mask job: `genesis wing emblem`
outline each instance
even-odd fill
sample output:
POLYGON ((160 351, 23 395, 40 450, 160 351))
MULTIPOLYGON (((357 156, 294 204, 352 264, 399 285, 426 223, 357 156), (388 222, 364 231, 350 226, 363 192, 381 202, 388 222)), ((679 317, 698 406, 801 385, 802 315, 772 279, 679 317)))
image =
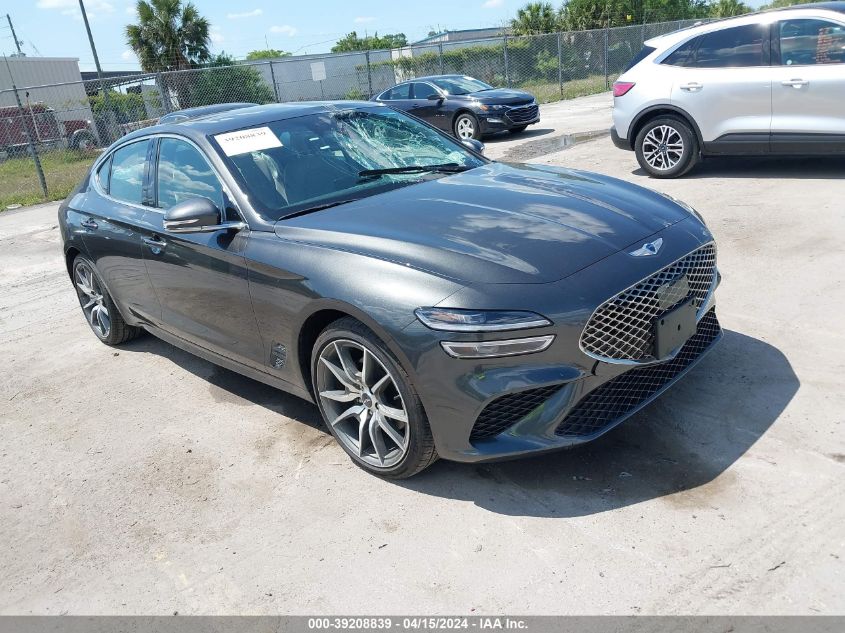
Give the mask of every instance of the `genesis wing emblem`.
POLYGON ((644 244, 639 248, 629 253, 629 254, 636 257, 649 256, 656 255, 662 246, 664 241, 663 238, 659 238, 653 241, 644 244))

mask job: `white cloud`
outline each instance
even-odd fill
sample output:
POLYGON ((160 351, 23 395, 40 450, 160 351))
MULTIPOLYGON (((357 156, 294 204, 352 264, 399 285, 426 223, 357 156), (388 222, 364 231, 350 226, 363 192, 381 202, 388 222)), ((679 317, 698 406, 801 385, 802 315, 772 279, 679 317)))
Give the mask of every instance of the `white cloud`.
MULTIPOLYGON (((39 9, 56 10, 60 10, 63 15, 79 17, 81 16, 79 9, 78 0, 37 0, 36 5, 39 9)), ((85 4, 86 12, 91 19, 102 13, 112 13, 114 10, 114 6, 106 0, 87 0, 85 4)))
POLYGON ((121 54, 121 57, 124 61, 131 62, 136 60, 136 57, 134 51, 127 49, 121 54))
POLYGON ((277 25, 270 27, 270 32, 273 33, 285 35, 291 37, 295 36, 298 32, 296 28, 289 25, 277 25))
POLYGON ((222 33, 218 28, 212 27, 209 33, 209 37, 212 43, 216 45, 222 43, 225 39, 222 33))
POLYGON ((486 9, 490 9, 497 8, 503 6, 505 0, 487 0, 482 4, 482 8, 486 9))
POLYGON ((354 19, 354 23, 359 24, 363 24, 372 22, 376 20, 376 18, 371 16, 360 16, 355 18, 354 19))
POLYGON ((227 14, 227 18, 231 20, 240 19, 244 18, 257 17, 263 14, 263 10, 259 8, 253 10, 240 13, 233 13, 227 14))

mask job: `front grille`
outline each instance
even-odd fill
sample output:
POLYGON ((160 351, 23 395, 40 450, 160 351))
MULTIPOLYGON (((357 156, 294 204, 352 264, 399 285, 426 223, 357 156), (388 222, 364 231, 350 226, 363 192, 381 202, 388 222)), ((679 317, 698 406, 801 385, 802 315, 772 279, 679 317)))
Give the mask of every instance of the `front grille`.
POLYGON ((477 440, 492 437, 502 432, 531 413, 546 402, 554 393, 560 389, 562 385, 554 385, 545 387, 523 391, 503 396, 495 400, 486 406, 477 419, 470 434, 470 440, 477 440))
POLYGON ((696 308, 701 308, 717 276, 715 244, 711 243, 696 250, 638 283, 619 293, 599 306, 592 315, 580 337, 581 349, 595 358, 611 362, 622 360, 631 361, 653 361, 654 349, 654 336, 653 325, 656 318, 668 310, 666 297, 658 297, 658 290, 686 276, 690 291, 687 296, 672 297, 675 306, 688 297, 693 295, 696 308))
POLYGON ((667 362, 632 369, 605 383, 590 393, 575 406, 555 430, 556 436, 581 437, 593 435, 611 425, 622 416, 635 409, 670 383, 705 351, 719 335, 721 330, 715 311, 711 310, 700 321, 696 332, 683 346, 675 358, 667 362))
POLYGON ((525 106, 515 107, 507 111, 507 117, 514 123, 527 123, 533 121, 537 118, 539 111, 539 107, 535 104, 525 106))

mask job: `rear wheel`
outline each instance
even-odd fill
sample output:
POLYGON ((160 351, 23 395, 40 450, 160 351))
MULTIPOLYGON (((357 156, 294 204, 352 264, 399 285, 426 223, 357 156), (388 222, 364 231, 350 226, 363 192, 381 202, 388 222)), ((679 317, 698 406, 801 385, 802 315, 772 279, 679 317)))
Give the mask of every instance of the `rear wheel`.
POLYGON ((435 461, 437 457, 430 429, 421 403, 406 373, 374 333, 353 318, 344 318, 332 324, 318 337, 312 352, 312 380, 315 397, 324 420, 332 434, 356 465, 371 473, 388 478, 406 478, 418 473, 435 461))
POLYGON ((480 126, 476 117, 469 113, 465 112, 458 115, 455 120, 454 125, 454 133, 457 138, 461 140, 470 139, 481 139, 480 126))
POLYGON ((699 149, 695 134, 686 122, 676 117, 659 117, 647 123, 639 132, 635 140, 636 157, 641 167, 653 177, 662 178, 672 178, 681 176, 689 171, 698 161, 699 149))
POLYGON ((83 256, 79 255, 73 261, 73 280, 81 307, 86 320, 94 333, 100 341, 108 345, 117 345, 137 337, 143 330, 127 324, 117 309, 112 299, 106 290, 92 262, 83 256))

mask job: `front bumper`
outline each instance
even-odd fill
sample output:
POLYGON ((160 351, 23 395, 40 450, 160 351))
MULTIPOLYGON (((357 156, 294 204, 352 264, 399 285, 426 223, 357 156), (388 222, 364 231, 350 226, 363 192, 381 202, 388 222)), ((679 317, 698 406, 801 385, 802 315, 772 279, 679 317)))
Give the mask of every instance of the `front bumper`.
POLYGON ((529 106, 523 106, 498 112, 486 111, 475 113, 480 123, 482 134, 489 134, 497 132, 515 129, 538 123, 540 119, 539 105, 534 104, 529 106))
POLYGON ((682 221, 660 233, 667 238, 659 257, 634 258, 622 251, 568 278, 549 284, 530 284, 517 289, 488 287, 460 292, 448 299, 449 307, 478 307, 483 295, 492 305, 534 310, 551 318, 553 326, 515 332, 503 332, 498 338, 555 334, 555 342, 545 352, 508 358, 470 360, 448 358, 440 347, 439 340, 477 340, 484 335, 441 333, 438 341, 432 342, 432 332, 416 321, 403 330, 402 347, 412 350, 414 381, 428 416, 438 453, 445 459, 468 462, 492 461, 575 446, 599 437, 654 400, 690 370, 722 337, 712 301, 703 308, 697 331, 670 360, 637 365, 598 361, 579 348, 580 336, 594 309, 610 297, 703 246, 711 238, 696 220, 682 221), (518 293, 520 305, 512 304, 518 293))

